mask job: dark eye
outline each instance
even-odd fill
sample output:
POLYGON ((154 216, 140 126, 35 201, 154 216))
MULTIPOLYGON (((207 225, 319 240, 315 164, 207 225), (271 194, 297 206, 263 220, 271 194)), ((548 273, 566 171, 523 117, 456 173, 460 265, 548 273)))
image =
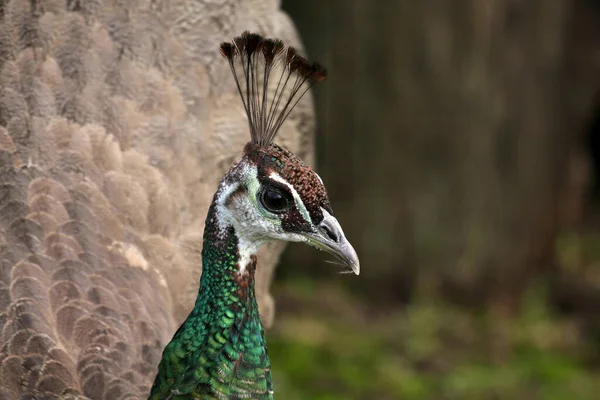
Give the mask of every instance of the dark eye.
POLYGON ((285 193, 278 189, 270 188, 266 188, 262 190, 260 196, 260 200, 263 206, 269 211, 275 213, 280 213, 287 210, 290 206, 291 202, 287 193, 285 193))

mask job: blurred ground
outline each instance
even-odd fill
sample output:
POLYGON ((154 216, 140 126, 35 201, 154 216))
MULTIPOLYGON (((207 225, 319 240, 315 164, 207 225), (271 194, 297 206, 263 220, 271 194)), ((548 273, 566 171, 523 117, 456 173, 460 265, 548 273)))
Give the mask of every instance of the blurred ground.
MULTIPOLYGON (((278 309, 275 327, 267 334, 277 391, 290 400, 387 399, 447 399, 482 400, 503 399, 528 400, 597 399, 600 392, 600 347, 598 341, 584 332, 588 321, 562 315, 549 307, 547 285, 541 284, 528 290, 520 313, 511 320, 501 321, 486 312, 475 312, 438 302, 418 301, 413 305, 370 308, 364 295, 345 289, 347 280, 355 277, 338 275, 320 280, 295 276, 280 280, 274 285, 278 309)), ((577 269, 584 258, 589 265, 600 263, 600 237, 580 238, 569 237, 562 240, 560 251, 566 269, 577 269)))

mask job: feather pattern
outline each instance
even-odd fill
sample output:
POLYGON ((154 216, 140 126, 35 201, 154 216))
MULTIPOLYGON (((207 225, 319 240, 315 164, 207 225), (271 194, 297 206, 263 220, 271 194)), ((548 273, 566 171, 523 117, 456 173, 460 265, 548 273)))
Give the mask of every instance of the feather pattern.
MULTIPOLYGON (((225 5, 215 0, 70 0, 0 1, 0 399, 36 398, 53 399, 146 399, 164 346, 193 307, 201 271, 202 224, 218 182, 247 140, 247 129, 234 82, 222 78, 229 74, 226 66, 215 60, 214 51, 223 37, 252 27, 298 43, 291 23, 272 0, 230 1, 225 5)), ((310 157, 313 137, 310 103, 308 98, 298 106, 278 136, 285 145, 304 157, 310 157)), ((261 252, 257 278, 257 300, 267 325, 274 312, 267 284, 283 245, 274 243, 261 252)))

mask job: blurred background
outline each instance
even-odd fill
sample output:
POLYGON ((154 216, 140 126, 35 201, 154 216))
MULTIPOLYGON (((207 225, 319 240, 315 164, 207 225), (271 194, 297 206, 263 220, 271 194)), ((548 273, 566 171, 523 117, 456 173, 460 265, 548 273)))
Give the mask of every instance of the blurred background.
POLYGON ((299 29, 309 56, 327 66, 330 76, 314 93, 318 123, 318 171, 327 185, 334 210, 361 259, 361 276, 339 275, 336 266, 325 263, 324 254, 301 245, 289 246, 278 268, 274 289, 278 316, 268 338, 278 393, 286 393, 286 399, 598 399, 600 391, 600 1, 584 0, 380 0, 283 0, 283 6, 299 29))

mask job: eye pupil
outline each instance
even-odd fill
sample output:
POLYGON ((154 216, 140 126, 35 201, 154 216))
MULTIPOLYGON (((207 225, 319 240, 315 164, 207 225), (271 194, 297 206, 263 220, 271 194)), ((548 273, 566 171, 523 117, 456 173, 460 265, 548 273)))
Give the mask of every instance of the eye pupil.
POLYGON ((288 205, 288 200, 283 194, 278 191, 270 189, 263 190, 262 198, 262 202, 265 208, 272 212, 279 212, 287 209, 288 205))

